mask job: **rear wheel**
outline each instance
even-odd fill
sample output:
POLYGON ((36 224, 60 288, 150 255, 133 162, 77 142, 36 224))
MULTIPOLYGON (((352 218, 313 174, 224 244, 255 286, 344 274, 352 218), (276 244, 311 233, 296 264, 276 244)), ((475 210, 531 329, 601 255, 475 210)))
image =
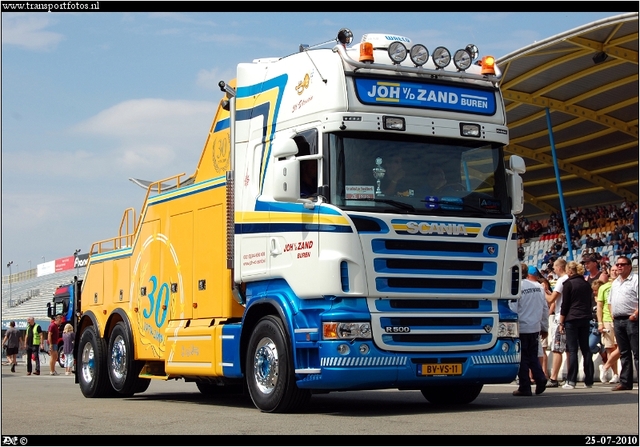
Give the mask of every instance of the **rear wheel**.
POLYGON ((109 344, 109 349, 107 359, 110 383, 117 392, 124 395, 133 395, 137 390, 142 388, 146 381, 145 391, 151 379, 142 379, 138 377, 142 368, 145 363, 134 360, 132 339, 123 322, 118 322, 111 333, 109 344))
POLYGON ((467 404, 475 400, 478 396, 483 388, 483 384, 474 384, 470 385, 435 386, 421 389, 423 396, 431 403, 437 405, 460 405, 467 404))
POLYGON ((79 385, 84 396, 90 398, 99 398, 109 396, 113 394, 113 389, 109 381, 106 363, 106 343, 103 338, 99 337, 93 326, 86 328, 83 332, 80 339, 80 345, 78 351, 79 357, 77 360, 79 385))
POLYGON ((294 372, 290 346, 281 321, 273 316, 266 316, 259 321, 251 335, 248 347, 246 362, 246 377, 248 389, 252 400, 257 408, 265 412, 291 412, 295 411, 305 404, 310 399, 310 391, 297 388, 294 372))

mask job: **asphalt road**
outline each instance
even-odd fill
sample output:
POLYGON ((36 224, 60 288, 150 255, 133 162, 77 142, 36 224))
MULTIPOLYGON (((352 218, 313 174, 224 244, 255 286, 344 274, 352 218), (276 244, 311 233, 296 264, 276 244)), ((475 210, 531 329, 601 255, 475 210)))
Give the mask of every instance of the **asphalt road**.
MULTIPOLYGON (((395 390, 344 392, 314 395, 305 410, 296 414, 266 414, 256 409, 247 395, 223 396, 210 401, 201 395, 194 384, 181 381, 152 381, 147 392, 128 398, 86 399, 71 375, 48 376, 26 376, 25 367, 22 363, 13 375, 6 364, 2 366, 2 445, 12 445, 6 436, 25 436, 29 445, 42 445, 42 440, 31 435, 63 436, 72 435, 91 435, 370 435, 420 435, 424 443, 424 436, 445 435, 582 435, 571 440, 582 446, 585 435, 638 435, 638 387, 631 391, 611 392, 611 386, 596 383, 592 389, 549 389, 539 396, 515 397, 510 394, 517 385, 488 385, 471 405, 454 408, 439 408, 427 402, 419 391, 401 391, 395 390), (34 405, 39 409, 34 423, 34 405)), ((50 445, 71 445, 66 437, 50 445)), ((524 443, 510 442, 505 445, 519 445, 524 443)), ((133 445, 146 445, 137 440, 133 445)))

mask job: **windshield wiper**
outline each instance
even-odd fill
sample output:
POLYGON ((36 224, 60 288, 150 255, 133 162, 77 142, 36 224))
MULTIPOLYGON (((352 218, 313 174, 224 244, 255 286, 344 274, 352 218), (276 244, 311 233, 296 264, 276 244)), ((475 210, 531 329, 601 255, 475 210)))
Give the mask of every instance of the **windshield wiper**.
POLYGON ((429 203, 441 205, 447 205, 453 208, 440 208, 447 211, 452 210, 456 210, 459 206, 459 208, 463 208, 475 211, 483 214, 487 214, 489 212, 486 210, 469 204, 462 201, 458 202, 454 201, 440 200, 420 200, 424 203, 429 203))
POLYGON ((404 210, 411 211, 415 211, 415 207, 410 204, 394 200, 388 199, 382 199, 377 198, 373 199, 352 199, 350 200, 363 201, 371 201, 388 204, 404 210))

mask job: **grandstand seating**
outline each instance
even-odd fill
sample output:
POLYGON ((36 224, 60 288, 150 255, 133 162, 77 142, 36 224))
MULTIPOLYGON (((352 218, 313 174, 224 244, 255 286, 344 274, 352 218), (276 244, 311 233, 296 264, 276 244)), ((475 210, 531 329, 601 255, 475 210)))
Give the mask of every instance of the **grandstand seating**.
POLYGON ((54 292, 57 287, 61 285, 70 283, 75 275, 78 274, 80 278, 84 277, 86 267, 81 267, 76 273, 76 269, 68 270, 26 280, 2 285, 2 320, 24 320, 28 317, 32 316, 38 319, 47 319, 47 312, 46 303, 51 301, 54 292))
MULTIPOLYGON (((533 265, 540 269, 544 266, 542 261, 546 252, 551 248, 559 235, 553 235, 543 234, 538 238, 533 238, 522 244, 525 253, 524 262, 528 265, 533 265)), ((611 232, 615 226, 615 223, 610 223, 605 226, 590 230, 580 230, 581 238, 581 247, 573 252, 573 257, 577 262, 581 262, 583 253, 587 247, 585 241, 586 235, 590 235, 592 238, 596 238, 601 233, 607 234, 609 243, 611 236, 611 232)), ((610 260, 611 265, 616 257, 615 253, 618 248, 618 244, 610 244, 602 247, 596 247, 594 250, 602 256, 607 256, 610 260)), ((638 232, 633 232, 628 235, 633 240, 637 240, 638 232)), ((633 258, 634 271, 638 272, 638 260, 633 258)))

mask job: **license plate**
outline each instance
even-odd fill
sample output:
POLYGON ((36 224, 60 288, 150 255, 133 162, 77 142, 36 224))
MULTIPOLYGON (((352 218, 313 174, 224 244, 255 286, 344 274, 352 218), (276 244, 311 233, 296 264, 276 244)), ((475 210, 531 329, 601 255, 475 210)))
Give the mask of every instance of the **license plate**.
POLYGON ((462 375, 462 364, 422 364, 418 366, 418 372, 417 370, 419 376, 437 376, 462 375))

